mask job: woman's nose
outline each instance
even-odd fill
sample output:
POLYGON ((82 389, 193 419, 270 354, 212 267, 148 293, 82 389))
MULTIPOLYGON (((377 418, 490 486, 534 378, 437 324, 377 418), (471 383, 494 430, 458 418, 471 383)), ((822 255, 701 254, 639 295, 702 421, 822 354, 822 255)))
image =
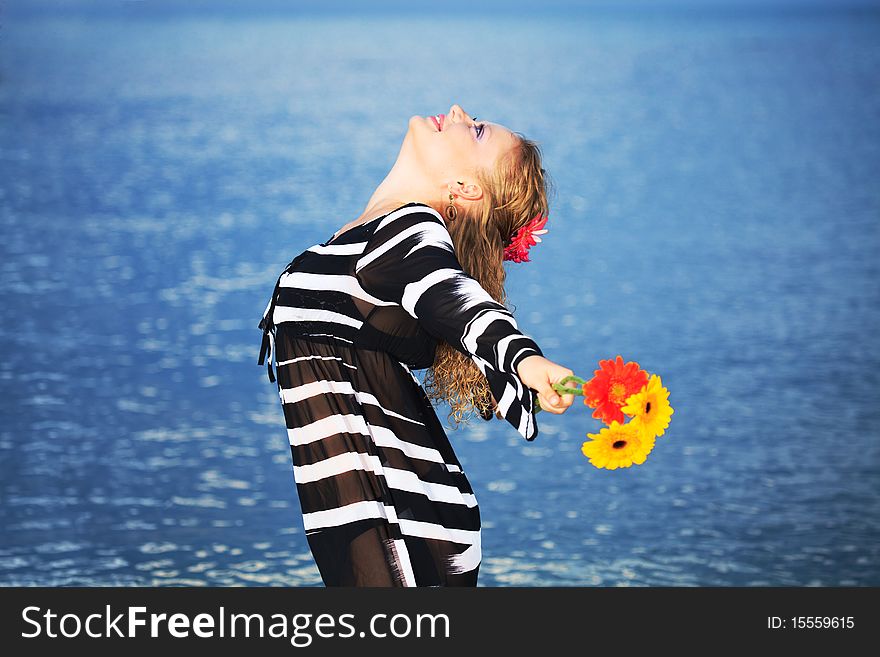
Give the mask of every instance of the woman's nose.
POLYGON ((449 115, 454 122, 460 122, 473 123, 473 119, 457 104, 453 104, 449 111, 449 115))

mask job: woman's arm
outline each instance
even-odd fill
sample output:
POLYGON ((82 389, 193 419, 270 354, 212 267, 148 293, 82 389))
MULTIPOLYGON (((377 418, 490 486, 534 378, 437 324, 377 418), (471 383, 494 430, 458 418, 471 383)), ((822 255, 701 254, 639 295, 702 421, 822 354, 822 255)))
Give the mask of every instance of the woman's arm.
MULTIPOLYGON (((384 220, 375 230, 353 272, 363 290, 379 300, 398 304, 419 323, 426 332, 470 357, 486 379, 499 411, 528 441, 538 434, 533 411, 537 393, 546 389, 542 376, 549 370, 548 376, 562 378, 568 370, 550 371, 546 365, 551 362, 542 358, 526 368, 532 384, 525 383, 518 375, 519 364, 530 357, 544 356, 537 344, 519 330, 515 319, 508 309, 494 300, 475 280, 464 272, 455 254, 452 239, 439 215, 434 211, 419 207, 411 207, 384 220)), ((543 400, 558 413, 560 404, 550 404, 550 393, 543 400)))

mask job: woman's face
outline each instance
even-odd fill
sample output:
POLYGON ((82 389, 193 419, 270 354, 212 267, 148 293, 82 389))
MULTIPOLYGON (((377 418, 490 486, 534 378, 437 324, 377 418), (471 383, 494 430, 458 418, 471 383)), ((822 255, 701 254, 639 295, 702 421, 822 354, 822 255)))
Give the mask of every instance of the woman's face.
POLYGON ((409 122, 409 129, 405 143, 409 141, 412 156, 429 178, 438 182, 450 180, 471 174, 477 169, 492 170, 499 157, 516 145, 518 139, 510 130, 499 124, 486 121, 476 121, 457 104, 453 104, 447 113, 429 117, 413 116, 409 122))

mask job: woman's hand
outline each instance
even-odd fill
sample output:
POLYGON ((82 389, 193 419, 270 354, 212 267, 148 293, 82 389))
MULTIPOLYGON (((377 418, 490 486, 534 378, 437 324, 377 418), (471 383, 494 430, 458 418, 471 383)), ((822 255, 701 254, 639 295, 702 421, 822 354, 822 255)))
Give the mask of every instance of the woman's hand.
POLYGON ((574 400, 574 394, 566 394, 560 395, 552 388, 552 384, 557 383, 567 376, 573 375, 573 371, 557 364, 541 356, 533 355, 525 358, 518 364, 517 373, 524 384, 537 392, 541 407, 545 411, 556 414, 561 414, 571 406, 574 400))

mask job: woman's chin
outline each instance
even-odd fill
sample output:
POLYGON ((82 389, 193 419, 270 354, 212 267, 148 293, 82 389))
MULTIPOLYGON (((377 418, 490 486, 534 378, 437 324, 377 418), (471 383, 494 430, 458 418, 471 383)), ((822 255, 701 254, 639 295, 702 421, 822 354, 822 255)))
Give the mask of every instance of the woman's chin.
POLYGON ((429 117, 418 115, 413 115, 409 120, 408 126, 410 131, 415 131, 428 134, 433 132, 437 132, 437 129, 429 117))
POLYGON ((422 139, 430 133, 425 124, 425 117, 414 115, 409 119, 407 132, 403 140, 402 149, 414 148, 418 149, 417 144, 423 143, 422 139))

